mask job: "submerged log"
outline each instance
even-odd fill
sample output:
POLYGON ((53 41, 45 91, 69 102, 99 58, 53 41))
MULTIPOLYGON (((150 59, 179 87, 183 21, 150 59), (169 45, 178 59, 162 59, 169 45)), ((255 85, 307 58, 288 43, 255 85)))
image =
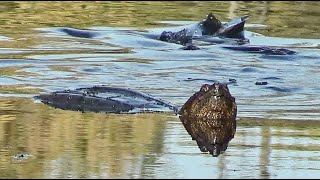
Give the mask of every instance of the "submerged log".
POLYGON ((58 108, 65 110, 69 110, 87 112, 92 112, 115 113, 134 113, 157 112, 172 112, 177 113, 178 109, 174 106, 167 102, 153 97, 147 94, 128 89, 122 88, 102 86, 95 86, 88 88, 79 88, 75 90, 71 90, 59 91, 47 94, 42 94, 34 97, 43 103, 49 105, 53 107, 58 108))

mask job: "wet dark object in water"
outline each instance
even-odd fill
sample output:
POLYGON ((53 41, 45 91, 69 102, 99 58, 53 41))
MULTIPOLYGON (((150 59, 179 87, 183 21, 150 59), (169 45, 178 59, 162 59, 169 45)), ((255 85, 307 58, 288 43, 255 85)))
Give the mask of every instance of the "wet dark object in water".
MULTIPOLYGON (((211 13, 209 13, 206 18, 199 22, 188 26, 181 27, 182 30, 174 31, 164 31, 160 34, 156 34, 141 32, 133 32, 139 35, 143 36, 147 38, 156 39, 167 42, 179 44, 184 45, 181 49, 186 50, 196 50, 201 49, 196 46, 194 42, 198 41, 198 42, 214 44, 231 44, 237 46, 232 46, 222 47, 228 49, 246 52, 256 53, 260 53, 266 55, 294 55, 298 52, 282 48, 275 48, 264 46, 245 46, 244 44, 250 43, 250 40, 245 37, 244 32, 244 27, 245 23, 249 16, 244 16, 236 18, 227 23, 222 23, 211 13)), ((74 37, 87 38, 93 38, 101 35, 101 31, 96 31, 81 29, 69 28, 60 28, 59 30, 69 35, 74 37)))
POLYGON ((185 46, 181 49, 186 50, 199 50, 200 48, 192 44, 185 46))
POLYGON ((224 48, 234 50, 249 52, 254 53, 259 53, 269 55, 293 55, 297 54, 297 52, 290 50, 282 48, 276 48, 260 46, 226 46, 222 48, 224 48))
POLYGON ((99 34, 91 31, 85 30, 76 29, 72 28, 61 28, 61 31, 68 34, 68 35, 76 37, 87 38, 92 38, 98 35, 99 34))
POLYGON ((201 22, 200 22, 198 26, 200 27, 202 35, 213 35, 217 32, 222 28, 222 23, 211 13, 209 13, 206 18, 207 19, 205 19, 201 22))
POLYGON ((188 34, 188 30, 186 29, 184 29, 176 33, 174 33, 170 31, 167 32, 167 31, 162 32, 161 36, 160 34, 160 40, 172 43, 176 43, 178 44, 185 45, 189 43, 191 43, 192 37, 192 35, 188 34))
POLYGON ((146 94, 135 91, 129 89, 112 87, 102 86, 96 86, 89 88, 79 88, 75 90, 71 90, 59 91, 48 94, 42 94, 34 97, 44 103, 53 107, 58 108, 65 110, 69 110, 85 112, 93 112, 116 113, 132 113, 155 112, 173 112, 177 113, 178 109, 169 103, 146 94))
POLYGON ((199 148, 202 152, 208 152, 216 157, 227 149, 229 143, 234 137, 236 130, 236 124, 237 106, 235 102, 235 98, 231 95, 228 88, 226 84, 216 83, 212 85, 205 84, 201 87, 200 91, 196 93, 191 97, 188 100, 183 106, 179 112, 180 116, 180 119, 188 133, 191 135, 192 139, 196 141, 199 148))
POLYGON ((237 83, 237 80, 235 79, 229 79, 229 83, 237 83))
POLYGON ((266 55, 294 55, 298 52, 282 48, 275 48, 264 46, 238 46, 250 43, 250 40, 244 36, 244 27, 245 23, 249 16, 244 16, 236 18, 231 21, 227 23, 223 24, 210 12, 204 20, 189 28, 185 28, 177 32, 167 31, 162 32, 159 39, 162 41, 179 44, 186 46, 188 46, 181 49, 188 50, 196 50, 201 48, 192 48, 197 46, 191 46, 194 40, 212 43, 219 44, 225 43, 226 44, 231 43, 237 46, 227 46, 222 48, 246 52, 259 53, 266 55), (216 36, 216 39, 211 38, 216 36))
POLYGON ((267 85, 269 83, 264 81, 262 82, 256 82, 255 85, 267 85))
POLYGON ((223 25, 221 29, 219 29, 218 36, 220 37, 233 38, 242 39, 246 39, 244 35, 244 27, 246 20, 250 17, 248 16, 243 16, 238 18, 237 18, 223 25))
POLYGON ((270 87, 266 87, 266 89, 270 89, 278 92, 291 92, 297 90, 297 88, 290 88, 282 87, 268 86, 270 87))
POLYGON ((249 40, 245 41, 244 32, 244 25, 249 16, 245 16, 238 18, 235 19, 227 23, 223 24, 211 13, 209 13, 205 19, 189 29, 184 29, 180 31, 176 32, 166 31, 162 32, 159 39, 163 41, 180 44, 184 45, 192 43, 192 40, 195 33, 199 31, 200 32, 202 36, 215 36, 223 38, 232 38, 239 39, 238 43, 242 44, 248 42, 248 41, 249 40))

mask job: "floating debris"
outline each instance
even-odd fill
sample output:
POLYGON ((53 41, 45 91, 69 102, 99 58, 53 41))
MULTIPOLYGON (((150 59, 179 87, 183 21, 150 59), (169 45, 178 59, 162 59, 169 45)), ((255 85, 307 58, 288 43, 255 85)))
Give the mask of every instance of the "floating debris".
POLYGON ((262 82, 256 82, 255 85, 267 85, 269 83, 264 81, 262 82))

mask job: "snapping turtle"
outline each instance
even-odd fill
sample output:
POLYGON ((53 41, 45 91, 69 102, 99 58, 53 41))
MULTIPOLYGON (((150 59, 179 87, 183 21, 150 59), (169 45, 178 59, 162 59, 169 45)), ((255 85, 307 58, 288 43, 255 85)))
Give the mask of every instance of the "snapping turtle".
POLYGON ((214 156, 219 156, 219 154, 227 149, 229 141, 234 138, 234 135, 236 131, 236 124, 237 106, 235 102, 235 98, 231 95, 228 88, 226 84, 216 83, 212 85, 204 84, 200 89, 200 91, 191 96, 188 100, 183 106, 179 112, 180 116, 179 117, 182 123, 187 131, 191 136, 193 140, 196 140, 198 146, 202 152, 209 152, 214 156))
POLYGON ((227 149, 229 141, 233 138, 236 130, 236 120, 237 108, 234 97, 232 97, 226 84, 220 83, 215 83, 211 85, 204 84, 199 91, 190 97, 180 110, 176 107, 167 102, 143 93, 124 88, 120 88, 103 86, 96 86, 89 88, 81 88, 74 90, 59 91, 47 94, 42 94, 34 97, 42 102, 53 107, 68 110, 87 112, 122 113, 135 113, 158 112, 172 112, 180 115, 180 119, 188 133, 191 135, 192 139, 196 141, 201 151, 205 152, 209 151, 213 156, 217 156, 227 149))

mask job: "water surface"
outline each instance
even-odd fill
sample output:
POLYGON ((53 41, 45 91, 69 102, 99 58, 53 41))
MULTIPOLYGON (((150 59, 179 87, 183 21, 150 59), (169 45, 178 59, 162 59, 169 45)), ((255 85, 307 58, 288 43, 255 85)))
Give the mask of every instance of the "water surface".
POLYGON ((320 65, 319 2, 147 2, 13 2, 1 2, 0 56, 0 178, 7 178, 316 178, 320 176, 319 141, 320 114, 319 87, 320 75, 318 70, 320 65), (226 152, 216 158, 200 152, 196 144, 186 132, 178 117, 169 113, 121 115, 76 112, 59 110, 34 101, 33 96, 40 93, 98 85, 107 85, 117 87, 126 87, 158 97, 180 107, 195 92, 205 83, 227 82, 234 78, 237 82, 229 84, 229 88, 238 105, 238 126, 235 138, 230 143, 226 152), (292 56, 276 56, 242 52, 225 49, 220 45, 202 45, 200 50, 192 51, 182 50, 180 45, 163 42, 141 36, 138 32, 148 32, 157 33, 174 26, 191 24, 203 19, 208 12, 213 12, 223 23, 241 15, 250 15, 246 28, 246 35, 253 44, 288 48, 299 53, 292 56), (58 30, 62 27, 80 28, 99 33, 99 35, 91 38, 73 37, 58 30), (31 154, 24 159, 14 158, 19 153, 31 154), (268 85, 254 85, 258 81, 267 81, 268 85))

